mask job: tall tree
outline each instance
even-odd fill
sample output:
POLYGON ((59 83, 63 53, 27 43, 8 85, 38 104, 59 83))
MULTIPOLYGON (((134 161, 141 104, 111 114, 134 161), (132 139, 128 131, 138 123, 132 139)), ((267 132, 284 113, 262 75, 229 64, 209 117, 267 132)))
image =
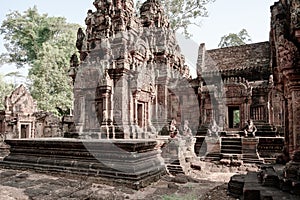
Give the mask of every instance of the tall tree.
POLYGON ((246 29, 242 29, 239 33, 230 33, 226 35, 224 35, 221 39, 220 44, 219 42, 218 47, 222 48, 227 47, 243 45, 248 43, 252 41, 251 38, 248 33, 246 29))
POLYGON ((50 17, 46 14, 39 14, 37 8, 33 7, 22 13, 15 11, 8 14, 0 29, 0 33, 4 35, 5 45, 7 53, 1 55, 2 62, 9 63, 16 63, 18 67, 29 65, 29 88, 33 98, 37 101, 39 109, 50 111, 59 115, 62 110, 69 110, 72 105, 72 91, 69 76, 68 78, 69 61, 72 54, 76 51, 75 45, 77 29, 81 26, 67 23, 65 18, 59 17, 50 17))
POLYGON ((9 83, 4 80, 4 75, 0 74, 0 110, 3 110, 4 108, 4 103, 5 97, 11 94, 11 93, 14 89, 14 85, 13 83, 9 83))
MULTIPOLYGON (((192 25, 200 26, 200 23, 199 18, 206 17, 208 17, 207 5, 210 3, 216 1, 214 0, 160 0, 161 3, 165 9, 165 11, 169 19, 171 28, 176 31, 182 30, 182 33, 186 36, 184 37, 189 38, 193 35, 188 32, 188 28, 191 24, 192 25)), ((137 7, 141 7, 140 6, 145 0, 138 0, 137 3, 137 7)))

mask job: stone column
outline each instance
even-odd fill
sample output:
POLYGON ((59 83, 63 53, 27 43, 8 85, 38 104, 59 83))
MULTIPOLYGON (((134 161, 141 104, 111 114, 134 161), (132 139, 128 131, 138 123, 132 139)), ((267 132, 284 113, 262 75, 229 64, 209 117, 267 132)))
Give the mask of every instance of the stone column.
POLYGON ((120 72, 120 78, 118 78, 115 82, 114 95, 113 99, 114 103, 114 116, 115 120, 114 120, 118 132, 118 137, 125 138, 123 139, 128 139, 130 138, 129 117, 128 112, 130 112, 129 107, 129 94, 128 90, 130 91, 128 87, 128 74, 125 72, 120 72))
POLYGON ((288 133, 289 147, 288 145, 290 155, 294 154, 293 153, 294 148, 294 144, 292 143, 294 143, 292 131, 293 127, 292 125, 293 115, 293 109, 292 104, 293 104, 291 95, 288 95, 288 108, 287 113, 288 111, 287 115, 288 119, 286 119, 286 124, 288 127, 287 126, 288 133))
POLYGON ((107 122, 108 122, 108 113, 109 115, 108 110, 109 112, 108 107, 108 95, 107 93, 103 93, 101 96, 102 102, 102 122, 100 122, 101 124, 101 134, 100 138, 104 138, 109 139, 109 130, 107 122))
POLYGON ((135 95, 134 100, 134 123, 137 124, 138 124, 138 106, 137 95, 135 95))
POLYGON ((109 127, 111 134, 112 132, 113 138, 114 140, 115 138, 115 128, 113 124, 114 118, 113 112, 114 110, 114 103, 113 98, 114 94, 114 90, 113 85, 111 89, 111 94, 109 96, 109 106, 108 108, 109 112, 108 117, 109 115, 109 127))
POLYGON ((157 88, 157 105, 156 103, 157 109, 157 115, 155 127, 159 129, 158 131, 160 131, 166 124, 167 126, 168 118, 168 107, 167 109, 168 103, 168 86, 167 88, 168 78, 166 77, 162 77, 158 79, 156 83, 158 85, 157 88))
POLYGON ((221 153, 221 138, 219 137, 210 137, 206 136, 205 139, 205 141, 207 145, 207 154, 217 154, 221 153))
POLYGON ((292 121, 288 121, 293 124, 292 125, 293 148, 293 151, 300 151, 300 89, 298 90, 296 90, 292 91, 292 111, 292 121))

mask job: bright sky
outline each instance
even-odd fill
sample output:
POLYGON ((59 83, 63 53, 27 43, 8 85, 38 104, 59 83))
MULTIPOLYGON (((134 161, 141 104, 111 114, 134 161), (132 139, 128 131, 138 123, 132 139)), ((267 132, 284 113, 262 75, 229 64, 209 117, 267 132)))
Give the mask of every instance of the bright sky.
MULTIPOLYGON (((193 35, 192 41, 184 42, 186 44, 181 47, 183 52, 187 58, 188 63, 194 63, 197 55, 198 47, 199 43, 206 43, 207 49, 211 49, 216 48, 222 36, 229 33, 238 33, 241 29, 245 28, 248 32, 252 39, 252 42, 260 42, 269 40, 270 19, 270 6, 274 4, 275 0, 217 0, 208 6, 209 13, 209 17, 202 20, 202 27, 192 27, 191 31, 193 35)), ((16 10, 22 12, 35 5, 36 5, 40 13, 48 13, 49 16, 64 16, 68 22, 76 23, 84 25, 84 20, 88 9, 94 9, 93 2, 95 0, 53 0, 49 1, 41 0, 29 0, 23 1, 17 0, 13 0, 2 2, 5 0, 0 0, 1 4, 0 11, 0 24, 5 18, 5 16, 8 12, 16 10)), ((0 72, 14 71, 10 65, 0 68, 0 72)), ((0 36, 0 53, 4 52, 5 50, 2 38, 0 36)))

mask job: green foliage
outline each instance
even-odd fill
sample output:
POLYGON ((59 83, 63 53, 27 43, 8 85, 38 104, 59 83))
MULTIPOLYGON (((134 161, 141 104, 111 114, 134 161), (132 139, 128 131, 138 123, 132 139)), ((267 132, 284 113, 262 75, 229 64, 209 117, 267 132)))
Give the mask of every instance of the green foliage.
POLYGON ((239 126, 240 122, 240 110, 234 110, 233 115, 234 113, 234 119, 233 120, 234 126, 239 126))
POLYGON ((43 46, 38 55, 39 59, 34 61, 32 67, 29 71, 29 78, 32 83, 30 86, 30 90, 31 94, 35 100, 37 100, 39 108, 46 111, 50 111, 55 114, 60 115, 62 111, 66 111, 71 108, 73 96, 72 95, 72 90, 69 77, 67 73, 68 69, 68 65, 70 56, 70 53, 75 51, 67 47, 71 45, 68 45, 60 47, 59 40, 57 44, 46 42, 43 45, 43 46))
POLYGON ((222 48, 227 47, 243 45, 248 43, 252 41, 251 38, 248 33, 246 29, 242 29, 239 33, 229 33, 228 35, 224 35, 221 39, 220 44, 219 42, 218 47, 222 48))
POLYGON ((7 14, 7 18, 3 22, 0 31, 0 33, 4 35, 5 45, 8 53, 1 55, 2 62, 9 63, 16 63, 19 68, 26 65, 30 66, 28 79, 30 80, 29 87, 31 94, 38 104, 39 109, 52 112, 58 115, 72 107, 72 94, 71 81, 67 74, 69 67, 69 61, 72 54, 76 51, 75 45, 77 29, 81 26, 67 23, 65 18, 59 17, 48 17, 47 14, 40 15, 36 7, 29 9, 22 14, 16 11, 7 14))
MULTIPOLYGON (((206 6, 210 3, 216 1, 214 0, 161 0, 161 2, 169 19, 171 29, 175 30, 176 31, 181 29, 186 38, 190 38, 192 36, 188 31, 188 26, 193 25, 200 26, 200 21, 196 21, 200 19, 198 18, 204 17, 208 17, 208 12, 206 6)), ((141 6, 141 2, 143 2, 146 0, 138 0, 137 2, 138 8, 140 4, 141 6)))
POLYGON ((11 94, 11 93, 14 89, 14 84, 12 83, 7 83, 4 79, 4 77, 1 73, 0 75, 0 110, 3 110, 4 108, 4 104, 5 96, 7 96, 11 94))

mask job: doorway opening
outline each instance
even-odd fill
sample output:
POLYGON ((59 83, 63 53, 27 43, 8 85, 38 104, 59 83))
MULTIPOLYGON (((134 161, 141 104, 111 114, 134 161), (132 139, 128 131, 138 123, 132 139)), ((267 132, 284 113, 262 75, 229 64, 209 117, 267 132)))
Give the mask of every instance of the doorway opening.
POLYGON ((27 124, 21 124, 21 138, 29 138, 29 125, 27 124))
POLYGON ((229 123, 229 128, 240 128, 240 111, 239 107, 235 106, 231 107, 228 107, 228 113, 229 117, 228 115, 229 123))
POLYGON ((137 106, 137 116, 138 126, 142 128, 143 126, 143 104, 138 103, 137 106))

